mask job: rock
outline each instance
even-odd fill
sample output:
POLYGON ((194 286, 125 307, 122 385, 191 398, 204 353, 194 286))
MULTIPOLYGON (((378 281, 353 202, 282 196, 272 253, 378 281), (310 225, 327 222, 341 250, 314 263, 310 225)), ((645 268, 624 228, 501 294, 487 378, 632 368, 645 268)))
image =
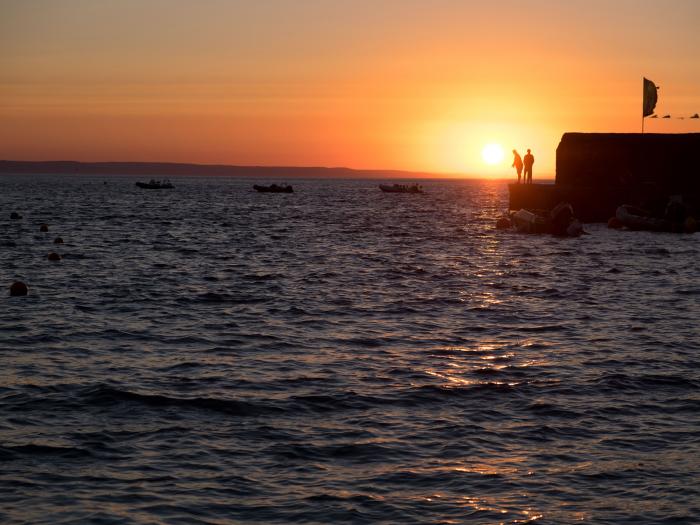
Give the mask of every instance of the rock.
POLYGON ((26 284, 20 281, 15 281, 10 287, 10 296, 26 296, 28 292, 28 288, 26 284))
POLYGON ((559 202, 550 212, 550 229, 552 234, 558 236, 564 236, 571 235, 568 231, 568 227, 575 218, 572 206, 566 202, 559 202))

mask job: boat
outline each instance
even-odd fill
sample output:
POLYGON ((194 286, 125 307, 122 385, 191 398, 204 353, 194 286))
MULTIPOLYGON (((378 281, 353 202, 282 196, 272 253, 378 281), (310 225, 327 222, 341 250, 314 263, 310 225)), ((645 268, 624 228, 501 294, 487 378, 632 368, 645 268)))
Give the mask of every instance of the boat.
MULTIPOLYGON (((575 218, 572 207, 569 203, 561 202, 550 211, 542 210, 532 210, 522 209, 516 212, 511 215, 510 222, 517 231, 523 233, 548 233, 556 236, 571 237, 576 237, 585 233, 581 222, 575 218)), ((505 226, 505 222, 501 220, 501 226, 496 225, 502 230, 505 226)))
POLYGON ((285 184, 283 185, 272 184, 268 186, 254 185, 253 187, 256 191, 260 192, 281 193, 293 193, 293 186, 285 184))
POLYGON ((664 231, 668 232, 673 230, 673 223, 667 219, 652 216, 650 212, 638 207, 630 205, 621 205, 616 210, 615 218, 625 227, 631 230, 664 231))
POLYGON ((170 189, 175 188, 170 181, 166 179, 162 181, 158 181, 151 179, 148 183, 142 182, 136 182, 135 185, 140 188, 147 189, 170 189))
POLYGON ((415 184, 408 185, 406 184, 398 184, 388 185, 380 184, 379 187, 382 192, 393 193, 409 193, 420 194, 424 193, 422 186, 415 184))
POLYGON ((519 211, 513 213, 511 217, 511 223, 519 233, 548 233, 548 228, 547 221, 541 212, 539 213, 521 208, 519 211))

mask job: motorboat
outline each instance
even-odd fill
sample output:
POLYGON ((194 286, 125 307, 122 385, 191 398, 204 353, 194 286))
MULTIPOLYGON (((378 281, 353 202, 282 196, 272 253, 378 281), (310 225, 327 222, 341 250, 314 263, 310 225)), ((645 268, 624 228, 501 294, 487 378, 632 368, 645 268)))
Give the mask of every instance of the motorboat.
POLYGON ((617 208, 615 216, 621 225, 631 230, 666 231, 673 231, 673 223, 667 219, 652 216, 650 212, 638 207, 630 205, 622 205, 617 208))
POLYGON ((511 222, 517 232, 524 233, 548 233, 548 226, 546 218, 540 213, 524 209, 521 209, 511 215, 511 222))
POLYGON ((382 192, 393 193, 407 193, 420 194, 425 193, 421 185, 415 184, 396 184, 390 185, 380 184, 379 187, 382 192))
MULTIPOLYGON (((576 237, 585 233, 581 222, 575 218, 572 207, 569 203, 561 202, 550 211, 542 210, 533 210, 521 209, 511 215, 510 222, 516 231, 523 233, 548 233, 556 236, 571 237, 576 237)), ((506 223, 501 221, 500 229, 504 229, 506 223)))
POLYGON ((170 181, 166 179, 162 181, 157 181, 152 179, 148 182, 136 182, 135 185, 140 188, 147 189, 170 189, 175 188, 170 181))
POLYGON ((265 193, 269 192, 270 193, 293 193, 293 186, 285 184, 283 185, 272 184, 268 186, 256 185, 252 186, 256 191, 265 193))

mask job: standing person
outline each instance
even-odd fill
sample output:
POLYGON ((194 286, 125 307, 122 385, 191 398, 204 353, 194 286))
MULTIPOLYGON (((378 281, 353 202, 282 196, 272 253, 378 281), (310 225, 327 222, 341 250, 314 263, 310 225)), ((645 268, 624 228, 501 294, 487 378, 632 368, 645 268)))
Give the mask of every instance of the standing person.
POLYGON ((512 166, 516 168, 518 179, 518 184, 520 184, 521 180, 521 174, 523 167, 523 163, 522 159, 518 153, 514 148, 512 151, 514 156, 514 160, 512 166))
POLYGON ((532 184, 532 167, 534 163, 534 157, 531 153, 531 149, 528 149, 524 159, 525 174, 525 178, 524 182, 527 184, 532 184))

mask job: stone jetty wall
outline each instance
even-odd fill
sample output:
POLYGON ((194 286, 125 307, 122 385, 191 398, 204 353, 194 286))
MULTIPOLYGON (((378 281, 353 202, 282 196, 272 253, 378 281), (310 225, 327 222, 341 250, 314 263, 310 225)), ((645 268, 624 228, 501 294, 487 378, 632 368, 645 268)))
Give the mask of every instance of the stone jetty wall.
POLYGON ((633 189, 645 186, 653 186, 662 191, 679 193, 700 191, 700 133, 684 134, 623 134, 601 133, 564 133, 556 152, 556 185, 591 186, 603 190, 614 187, 633 189))

